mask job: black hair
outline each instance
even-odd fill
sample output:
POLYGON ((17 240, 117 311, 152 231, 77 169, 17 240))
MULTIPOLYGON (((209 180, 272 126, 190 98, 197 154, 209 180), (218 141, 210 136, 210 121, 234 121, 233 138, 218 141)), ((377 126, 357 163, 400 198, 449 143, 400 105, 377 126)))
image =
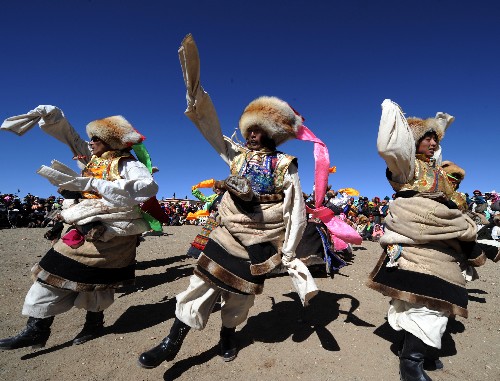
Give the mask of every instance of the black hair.
POLYGON ((429 130, 431 131, 427 131, 416 143, 416 147, 418 148, 418 147, 423 140, 428 137, 433 136, 434 136, 436 143, 439 144, 439 139, 436 131, 434 130, 429 130))

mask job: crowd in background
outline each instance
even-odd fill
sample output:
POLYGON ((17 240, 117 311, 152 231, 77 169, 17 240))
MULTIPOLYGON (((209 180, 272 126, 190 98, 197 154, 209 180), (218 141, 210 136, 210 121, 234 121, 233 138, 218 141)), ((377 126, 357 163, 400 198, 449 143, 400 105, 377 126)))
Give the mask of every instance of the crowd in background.
MULTIPOLYGON (((358 231, 364 240, 377 241, 384 233, 384 220, 390 203, 397 195, 386 196, 382 199, 376 195, 371 200, 365 196, 354 196, 329 190, 325 197, 324 205, 334 211, 335 215, 345 221, 358 231)), ((62 207, 63 197, 50 196, 45 198, 39 197, 29 193, 21 199, 18 195, 10 194, 0 194, 0 228, 41 227, 50 226, 54 214, 62 207)), ((465 193, 470 215, 479 227, 491 223, 495 214, 499 214, 500 195, 495 191, 483 193, 479 190, 474 190, 471 196, 465 193)), ((188 213, 195 213, 205 205, 201 202, 191 202, 187 200, 173 200, 171 201, 160 201, 161 208, 168 217, 169 223, 165 226, 181 226, 187 224, 201 224, 204 220, 187 220, 188 213)), ((311 203, 313 196, 304 195, 306 202, 311 203)))
MULTIPOLYGON (((0 228, 25 228, 23 227, 35 228, 51 226, 53 216, 61 209, 64 198, 51 195, 45 198, 33 195, 29 193, 22 198, 15 194, 0 194, 0 228)), ((163 211, 167 214, 169 222, 166 226, 180 226, 186 224, 198 224, 198 220, 190 221, 186 220, 188 213, 194 213, 203 208, 203 202, 198 202, 194 203, 187 200, 181 201, 177 200, 165 202, 160 201, 160 205, 163 211)))
POLYGON ((51 222, 51 216, 59 210, 62 206, 63 197, 50 196, 46 198, 42 198, 29 193, 23 198, 13 194, 0 194, 0 228, 15 228, 28 227, 32 228, 39 227, 47 227, 51 222))
POLYGON ((187 217, 189 213, 195 213, 199 210, 203 209, 203 202, 191 203, 184 201, 174 201, 166 202, 160 201, 160 205, 162 209, 167 215, 170 222, 167 226, 180 226, 188 224, 197 224, 201 221, 193 220, 188 220, 187 217))
MULTIPOLYGON (((347 194, 329 190, 326 194, 324 203, 323 205, 331 209, 337 217, 343 220, 354 228, 361 236, 363 240, 378 241, 383 234, 385 225, 384 220, 389 208, 389 204, 396 198, 396 194, 392 194, 392 197, 386 196, 382 199, 376 195, 371 200, 365 196, 358 196, 354 197, 347 194)), ((478 226, 478 230, 483 226, 492 223, 494 215, 500 213, 500 194, 494 191, 484 193, 479 190, 474 190, 471 197, 468 193, 464 194, 467 201, 469 216, 475 221, 478 226)), ((313 195, 308 196, 304 195, 306 202, 312 206, 313 195)))

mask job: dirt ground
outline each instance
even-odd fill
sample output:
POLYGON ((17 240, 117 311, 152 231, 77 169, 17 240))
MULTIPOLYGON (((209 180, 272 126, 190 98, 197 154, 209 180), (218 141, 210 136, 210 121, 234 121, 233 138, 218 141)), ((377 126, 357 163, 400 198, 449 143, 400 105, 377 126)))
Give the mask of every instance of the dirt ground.
MULTIPOLYGON (((138 250, 137 285, 118 290, 116 301, 105 313, 106 331, 104 336, 79 346, 72 346, 71 341, 83 325, 84 311, 75 309, 56 317, 47 346, 38 350, 24 349, 0 352, 0 380, 198 380, 398 380, 398 359, 395 354, 401 337, 389 327, 385 319, 389 299, 366 287, 365 282, 380 253, 379 244, 368 242, 355 248, 352 262, 332 278, 324 276, 316 279, 321 291, 308 308, 303 308, 292 290, 291 280, 286 275, 267 280, 264 293, 258 296, 247 323, 237 328, 241 348, 238 357, 232 362, 225 364, 217 354, 218 333, 220 328, 220 314, 215 311, 205 330, 190 332, 176 359, 151 370, 142 369, 136 364, 139 354, 157 344, 168 332, 174 317, 175 295, 187 287, 195 260, 185 255, 191 240, 199 232, 197 226, 163 228, 168 235, 147 237, 138 250)), ((468 319, 450 320, 443 340, 442 359, 446 369, 429 373, 433 380, 500 380, 500 297, 499 266, 490 262, 479 269, 480 279, 468 285, 470 301, 468 319)), ((1 284, 0 337, 11 336, 23 328, 27 318, 20 315, 24 297, 31 283, 29 270, 51 246, 42 236, 46 229, 0 229, 1 284)))

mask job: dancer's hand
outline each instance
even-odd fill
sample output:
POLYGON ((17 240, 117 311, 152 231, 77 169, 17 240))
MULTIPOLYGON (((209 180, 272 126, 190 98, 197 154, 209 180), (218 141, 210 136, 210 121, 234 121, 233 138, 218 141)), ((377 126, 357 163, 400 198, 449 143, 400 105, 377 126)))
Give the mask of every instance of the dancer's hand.
POLYGON ((286 268, 290 268, 292 266, 292 262, 295 258, 294 256, 284 255, 282 257, 282 263, 286 268))

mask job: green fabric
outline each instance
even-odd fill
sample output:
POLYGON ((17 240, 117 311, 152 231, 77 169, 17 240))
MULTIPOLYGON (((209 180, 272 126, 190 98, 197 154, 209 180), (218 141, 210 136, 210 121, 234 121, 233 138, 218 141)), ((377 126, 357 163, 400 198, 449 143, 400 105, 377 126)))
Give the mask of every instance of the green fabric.
POLYGON ((198 188, 196 188, 192 190, 192 195, 201 201, 206 203, 208 205, 205 210, 209 210, 208 209, 214 201, 217 198, 218 194, 213 194, 209 196, 205 196, 198 188))
POLYGON ((142 142, 132 146, 133 149, 136 155, 138 160, 146 166, 150 172, 151 174, 152 172, 152 165, 151 158, 149 154, 149 153, 142 142))
MULTIPOLYGON (((132 146, 133 149, 137 157, 137 159, 147 167, 150 173, 152 173, 152 164, 150 155, 143 143, 142 142, 132 146)), ((143 217, 154 231, 163 231, 161 223, 146 212, 142 211, 142 215, 143 217)))
POLYGON ((161 232, 163 231, 161 223, 153 217, 147 213, 143 211, 142 210, 142 215, 145 220, 147 221, 150 226, 152 230, 156 231, 161 232))

